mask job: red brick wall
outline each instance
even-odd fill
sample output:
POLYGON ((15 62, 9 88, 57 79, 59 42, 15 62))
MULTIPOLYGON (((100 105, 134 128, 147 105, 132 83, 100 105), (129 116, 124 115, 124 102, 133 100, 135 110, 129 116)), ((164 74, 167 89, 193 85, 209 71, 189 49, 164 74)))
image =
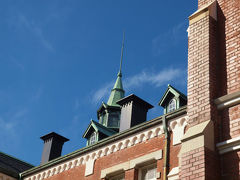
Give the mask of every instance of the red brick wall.
MULTIPOLYGON (((240 0, 230 0, 228 1, 218 0, 219 5, 218 12, 219 10, 218 21, 218 29, 220 33, 219 35, 221 40, 219 50, 221 54, 221 59, 223 59, 224 64, 221 64, 223 74, 222 75, 222 80, 221 84, 223 89, 220 91, 223 92, 219 96, 235 92, 240 91, 240 0)), ((221 141, 236 137, 240 135, 240 105, 237 105, 221 112, 220 112, 222 119, 222 138, 218 141, 221 141)))
MULTIPOLYGON (((217 139, 218 136, 218 121, 217 110, 213 100, 218 97, 218 91, 217 62, 217 54, 218 45, 217 40, 218 36, 217 31, 217 21, 213 17, 206 15, 194 23, 190 17, 189 36, 188 61, 188 108, 187 112, 189 117, 189 121, 190 127, 210 120, 214 122, 214 134, 217 139)), ((181 167, 180 174, 181 180, 199 179, 212 180, 219 179, 219 173, 217 153, 204 147, 203 147, 189 151, 181 156, 181 167)))
MULTIPOLYGON (((173 142, 171 140, 170 144, 170 151, 169 166, 169 173, 174 167, 178 167, 179 165, 179 159, 175 157, 179 157, 178 156, 181 146, 180 144, 176 145, 173 145, 173 142)), ((171 137, 170 139, 172 140, 173 139, 173 135, 171 132, 171 137)))
MULTIPOLYGON (((218 97, 235 92, 240 91, 240 0, 218 0, 218 12, 217 31, 216 31, 218 38, 218 68, 218 86, 217 84, 218 90, 218 97)), ((235 106, 218 112, 220 119, 221 124, 219 130, 219 137, 218 142, 219 142, 240 136, 240 104, 235 106)), ((239 166, 240 152, 235 151, 221 156, 221 173, 224 179, 240 179, 239 174, 239 166)), ((198 7, 200 8, 204 5, 214 1, 212 0, 198 0, 198 7)))
POLYGON ((188 61, 188 107, 189 125, 193 126, 200 123, 205 121, 212 120, 212 116, 214 109, 213 101, 211 100, 218 96, 216 96, 216 40, 216 36, 215 32, 216 28, 216 22, 211 17, 207 16, 200 20, 190 25, 189 30, 190 35, 189 38, 188 61))
MULTIPOLYGON (((161 137, 157 137, 142 143, 140 143, 132 147, 115 152, 109 155, 96 160, 94 168, 94 174, 87 177, 84 176, 85 170, 85 165, 82 165, 56 175, 49 178, 46 179, 48 180, 80 180, 78 179, 85 180, 96 180, 100 179, 101 171, 103 169, 111 167, 120 163, 122 163, 138 157, 165 148, 163 147, 164 143, 163 142, 164 138, 162 135, 161 137)), ((128 180, 137 180, 137 171, 132 170, 125 171, 125 178, 128 180)), ((157 170, 162 174, 163 167, 162 169, 163 162, 162 164, 163 159, 157 161, 157 170)), ((174 153, 173 156, 175 156, 174 153)))
MULTIPOLYGON (((216 32, 221 40, 219 48, 219 55, 225 51, 224 55, 222 55, 218 61, 224 61, 226 65, 222 64, 226 70, 222 69, 226 74, 226 78, 224 82, 222 78, 222 83, 226 83, 227 87, 225 85, 221 87, 223 87, 227 90, 225 94, 233 93, 240 90, 240 35, 240 0, 217 0, 219 6, 218 9, 218 32, 216 32)), ((198 0, 198 4, 199 8, 215 0, 198 0)))
POLYGON ((131 169, 125 172, 125 180, 138 180, 138 170, 136 169, 131 169))
POLYGON ((182 159, 181 157, 181 162, 180 179, 183 180, 190 180, 194 179, 198 180, 202 179, 211 180, 219 180, 219 172, 215 171, 218 167, 218 162, 217 157, 214 152, 211 151, 206 148, 202 147, 183 154, 182 159))
POLYGON ((216 1, 214 0, 198 0, 198 7, 199 9, 205 5, 208 5, 206 4, 216 1))

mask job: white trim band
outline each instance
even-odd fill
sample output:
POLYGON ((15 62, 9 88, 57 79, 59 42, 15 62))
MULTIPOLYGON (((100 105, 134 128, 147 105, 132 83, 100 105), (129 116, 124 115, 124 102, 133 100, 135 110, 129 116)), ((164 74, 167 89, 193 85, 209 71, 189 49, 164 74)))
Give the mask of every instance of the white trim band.
POLYGON ((108 156, 108 155, 136 145, 139 143, 147 141, 151 139, 159 136, 163 134, 164 130, 162 124, 159 124, 154 126, 124 138, 118 141, 111 143, 107 144, 107 145, 92 151, 87 152, 72 159, 67 160, 54 166, 47 168, 46 169, 23 178, 23 180, 33 180, 40 179, 42 180, 63 172, 78 166, 82 165, 86 165, 85 172, 85 176, 89 176, 93 173, 94 165, 94 161, 104 156, 108 156))
POLYGON ((156 161, 157 160, 162 159, 162 150, 158 150, 158 151, 153 152, 139 157, 123 163, 101 170, 101 178, 104 178, 115 173, 122 171, 124 171, 135 168, 136 167, 139 165, 143 165, 144 163, 148 163, 152 161, 156 161))
POLYGON ((168 180, 179 180, 179 167, 176 167, 172 169, 167 176, 168 176, 168 180))

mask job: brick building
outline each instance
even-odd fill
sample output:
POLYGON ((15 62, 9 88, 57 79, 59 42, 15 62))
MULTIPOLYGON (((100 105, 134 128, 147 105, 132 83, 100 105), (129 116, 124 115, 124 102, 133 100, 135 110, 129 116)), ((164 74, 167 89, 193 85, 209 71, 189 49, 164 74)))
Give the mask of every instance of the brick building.
POLYGON ((188 97, 169 85, 158 105, 164 107, 164 115, 146 122, 146 114, 151 105, 135 95, 124 97, 124 92, 121 80, 121 68, 108 102, 102 104, 98 111, 98 122, 91 121, 83 137, 88 140, 87 146, 64 156, 61 156, 61 148, 67 139, 55 133, 51 133, 41 138, 45 141, 41 165, 30 169, 20 174, 22 180, 80 180, 140 180, 144 179, 152 180, 161 179, 178 180, 204 179, 211 180, 240 180, 240 58, 240 0, 198 0, 198 10, 189 17, 188 40, 189 45, 188 52, 188 97))

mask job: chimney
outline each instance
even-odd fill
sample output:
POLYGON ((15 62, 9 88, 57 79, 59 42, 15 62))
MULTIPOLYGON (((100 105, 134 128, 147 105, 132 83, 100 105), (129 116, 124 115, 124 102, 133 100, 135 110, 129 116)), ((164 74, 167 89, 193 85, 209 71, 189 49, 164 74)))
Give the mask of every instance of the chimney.
POLYGON ((70 140, 54 132, 52 132, 48 134, 41 137, 40 138, 44 141, 44 145, 42 154, 41 165, 46 163, 51 160, 52 160, 61 156, 62 148, 63 144, 68 141, 70 140))
POLYGON ((133 94, 130 95, 118 101, 117 100, 117 104, 121 105, 121 109, 120 126, 120 132, 130 128, 146 121, 147 113, 149 109, 153 108, 153 106, 140 98, 133 94))

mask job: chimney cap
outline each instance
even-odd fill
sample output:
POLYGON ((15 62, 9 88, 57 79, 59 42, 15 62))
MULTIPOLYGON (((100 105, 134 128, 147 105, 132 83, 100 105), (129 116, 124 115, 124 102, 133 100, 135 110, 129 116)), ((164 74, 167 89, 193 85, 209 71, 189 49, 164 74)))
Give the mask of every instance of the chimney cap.
POLYGON ((132 94, 128 96, 123 98, 118 101, 117 100, 117 104, 122 105, 126 104, 128 102, 133 101, 143 105, 144 106, 148 109, 150 109, 154 107, 155 106, 153 106, 147 102, 140 98, 134 94, 132 94))
POLYGON ((45 141, 51 138, 55 138, 63 142, 66 142, 70 140, 54 132, 50 132, 52 133, 49 133, 39 138, 42 139, 44 141, 45 141))

